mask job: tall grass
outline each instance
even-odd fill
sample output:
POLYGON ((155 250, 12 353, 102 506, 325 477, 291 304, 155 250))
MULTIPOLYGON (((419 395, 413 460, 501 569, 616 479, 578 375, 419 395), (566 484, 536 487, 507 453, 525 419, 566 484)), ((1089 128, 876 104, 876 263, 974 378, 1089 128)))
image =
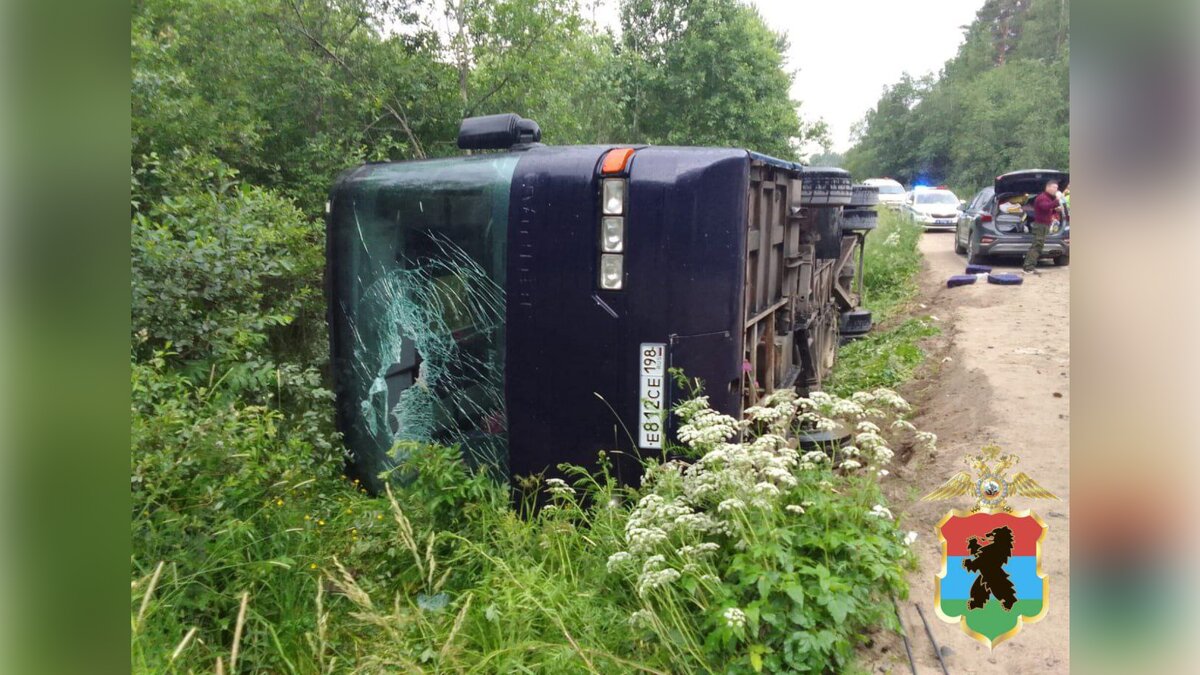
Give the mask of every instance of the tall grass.
POLYGON ((909 379, 925 357, 918 342, 938 333, 938 328, 923 317, 906 317, 919 290, 917 278, 921 265, 918 243, 923 231, 921 227, 894 211, 881 207, 878 228, 867 237, 864 261, 864 305, 872 310, 875 327, 868 335, 841 347, 832 377, 826 384, 826 390, 842 395, 878 387, 894 387, 909 379))
MULTIPOLYGON (((162 560, 135 559, 131 598, 131 663, 133 672, 688 673, 842 669, 866 630, 889 623, 882 598, 905 591, 902 570, 910 558, 902 533, 883 507, 875 476, 891 457, 890 443, 915 431, 902 420, 907 406, 889 391, 841 399, 820 394, 803 400, 780 393, 741 422, 716 414, 700 398, 681 408, 691 461, 649 464, 642 488, 621 487, 608 475, 564 467, 571 480, 529 483, 548 505, 534 513, 529 503, 513 507, 509 487, 465 466, 456 449, 422 446, 404 448, 417 478, 380 498, 368 497, 343 480, 323 478, 247 514, 238 549, 225 541, 228 520, 196 533, 212 543, 203 557, 189 553, 186 542, 162 540, 152 549, 162 560), (837 424, 859 431, 856 446, 833 454, 792 450, 783 436, 797 424, 837 424), (252 516, 264 507, 271 517, 252 516)), ((245 492, 258 496, 259 486, 230 483, 221 491, 227 500, 245 492)), ((135 544, 135 554, 152 550, 135 544)))
POLYGON ((917 247, 922 233, 922 228, 891 209, 879 207, 879 227, 867 236, 864 255, 864 305, 872 310, 876 324, 885 324, 890 318, 904 311, 907 305, 918 293, 917 275, 920 271, 921 255, 917 247))

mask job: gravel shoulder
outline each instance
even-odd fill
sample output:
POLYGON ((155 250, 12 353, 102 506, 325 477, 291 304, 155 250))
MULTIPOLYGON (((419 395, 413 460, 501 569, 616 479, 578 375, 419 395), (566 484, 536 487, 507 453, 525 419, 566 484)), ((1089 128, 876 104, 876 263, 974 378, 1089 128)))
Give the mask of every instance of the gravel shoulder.
MULTIPOLYGON (((926 343, 928 361, 916 378, 901 391, 919 409, 914 424, 939 436, 937 454, 902 455, 885 487, 905 528, 917 531, 918 569, 910 575, 910 599, 900 602, 902 620, 911 642, 918 674, 942 672, 914 603, 920 603, 950 673, 1056 673, 1069 671, 1069 458, 1070 350, 1069 319, 1070 267, 1041 266, 1041 275, 1027 277, 1022 285, 1009 287, 982 283, 947 290, 945 280, 965 269, 965 259, 953 252, 953 233, 925 233, 919 245, 924 257, 918 313, 930 315, 943 332, 926 343), (941 554, 935 527, 949 508, 969 508, 969 499, 924 503, 918 499, 964 468, 962 458, 993 442, 1022 459, 1013 471, 1023 471, 1064 501, 1013 499, 1015 509, 1032 508, 1051 528, 1043 545, 1043 569, 1050 579, 1050 607, 1047 615, 992 651, 964 634, 958 626, 941 621, 933 611, 933 579, 940 570, 941 554)), ((910 672, 901 639, 880 635, 865 658, 872 672, 910 672)), ((1020 273, 1019 261, 996 261, 997 271, 1020 273)))

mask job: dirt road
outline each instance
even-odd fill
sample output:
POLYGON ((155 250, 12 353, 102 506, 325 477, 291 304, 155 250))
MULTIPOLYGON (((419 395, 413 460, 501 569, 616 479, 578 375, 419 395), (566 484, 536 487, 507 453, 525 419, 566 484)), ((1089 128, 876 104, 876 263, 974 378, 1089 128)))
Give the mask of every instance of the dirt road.
MULTIPOLYGON (((893 478, 885 482, 906 529, 916 530, 919 569, 910 576, 910 599, 900 603, 903 622, 912 642, 918 674, 942 672, 914 604, 919 603, 944 654, 949 673, 1064 673, 1069 671, 1069 300, 1070 268, 1042 264, 1040 276, 1027 277, 1022 286, 1010 287, 982 283, 953 289, 944 288, 946 277, 964 272, 965 259, 952 251, 953 233, 925 233, 919 246, 925 257, 920 312, 931 315, 944 331, 926 345, 930 360, 923 373, 901 391, 919 408, 914 424, 939 436, 937 455, 919 454, 896 466, 893 478), (1016 637, 990 650, 935 615, 933 579, 940 569, 941 554, 935 526, 949 508, 970 508, 969 499, 929 503, 917 500, 964 468, 962 457, 992 442, 1022 458, 1015 471, 1023 471, 1064 501, 1012 499, 1014 509, 1033 508, 1050 527, 1043 545, 1043 569, 1050 579, 1049 613, 1038 623, 1026 625, 1016 637)), ((879 650, 890 656, 871 664, 876 672, 909 672, 902 642, 883 640, 879 650)), ((1020 273, 1019 261, 997 262, 998 271, 1020 273)))

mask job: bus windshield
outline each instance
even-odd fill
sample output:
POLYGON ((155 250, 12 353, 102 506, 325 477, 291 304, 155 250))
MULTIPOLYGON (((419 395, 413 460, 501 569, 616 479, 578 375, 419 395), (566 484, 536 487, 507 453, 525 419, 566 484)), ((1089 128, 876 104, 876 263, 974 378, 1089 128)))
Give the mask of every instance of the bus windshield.
POLYGON ((503 389, 506 244, 510 185, 517 158, 510 155, 481 155, 440 160, 368 165, 341 182, 331 198, 328 237, 332 359, 338 410, 347 444, 365 470, 378 474, 404 461, 404 441, 460 446, 469 462, 502 468, 507 452, 503 389))

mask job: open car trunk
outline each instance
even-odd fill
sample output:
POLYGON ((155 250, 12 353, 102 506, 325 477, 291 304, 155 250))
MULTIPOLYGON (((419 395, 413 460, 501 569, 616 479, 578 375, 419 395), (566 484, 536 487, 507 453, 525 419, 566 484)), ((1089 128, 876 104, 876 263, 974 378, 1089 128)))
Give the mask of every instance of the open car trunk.
POLYGON ((997 177, 994 184, 995 192, 998 198, 1003 194, 1011 195, 1015 193, 1036 194, 1043 191, 1047 182, 1051 180, 1058 181, 1060 190, 1066 188, 1069 184, 1069 174, 1058 170, 1036 169, 1010 172, 997 177))
MULTIPOLYGON (((1006 212, 1002 206, 1007 200, 1015 195, 1022 195, 1028 198, 1024 204, 1030 204, 1035 197, 1045 189, 1046 183, 1052 180, 1058 181, 1060 190, 1069 185, 1069 173, 1055 170, 1036 169, 1011 172, 997 177, 994 184, 995 196, 995 229, 1002 234, 1023 235, 1028 233, 1027 227, 1031 214, 1022 209, 1014 212, 1006 212)), ((1051 234, 1058 233, 1056 228, 1051 234)))

